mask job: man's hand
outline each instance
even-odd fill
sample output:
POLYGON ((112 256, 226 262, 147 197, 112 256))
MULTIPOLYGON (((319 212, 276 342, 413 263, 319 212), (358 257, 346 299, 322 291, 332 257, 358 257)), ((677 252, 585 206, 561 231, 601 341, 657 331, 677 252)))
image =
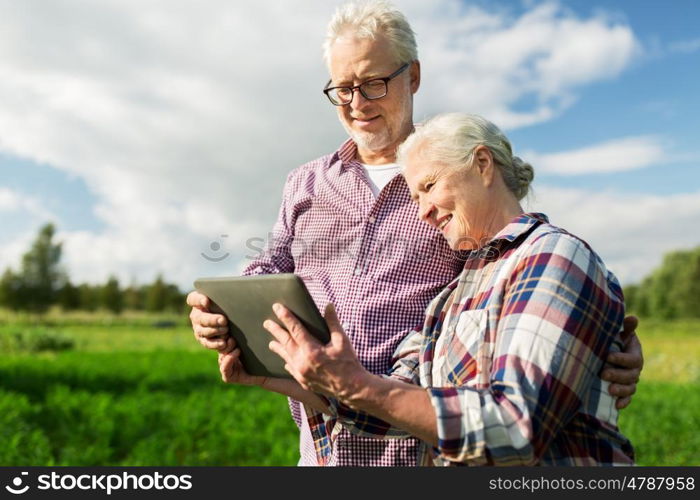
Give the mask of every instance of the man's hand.
POLYGON ((235 347, 235 342, 232 338, 231 341, 234 347, 232 351, 226 352, 219 352, 218 359, 220 373, 224 382, 233 384, 263 386, 268 377, 260 376, 254 376, 247 373, 244 368, 240 360, 240 356, 241 352, 240 348, 235 347))
POLYGON ((196 291, 193 291, 187 295, 187 304, 192 307, 190 318, 195 338, 204 347, 222 352, 231 352, 234 348, 233 338, 230 336, 226 317, 224 315, 211 313, 209 310, 211 303, 208 297, 196 291))
POLYGON ((630 404, 632 395, 636 392, 636 388, 643 366, 643 358, 642 347, 635 330, 638 325, 638 319, 633 316, 629 316, 624 319, 624 329, 622 336, 624 351, 609 353, 606 361, 606 365, 600 376, 605 380, 611 382, 608 389, 611 395, 618 397, 616 404, 617 409, 624 409, 630 404))

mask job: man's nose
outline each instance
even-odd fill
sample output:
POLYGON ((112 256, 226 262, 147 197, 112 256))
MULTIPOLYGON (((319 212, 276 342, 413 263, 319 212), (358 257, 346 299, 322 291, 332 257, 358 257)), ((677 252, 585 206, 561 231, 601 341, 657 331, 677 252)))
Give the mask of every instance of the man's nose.
POLYGON ((353 89, 353 95, 351 100, 349 104, 353 109, 360 109, 364 107, 369 101, 361 92, 359 88, 353 89))

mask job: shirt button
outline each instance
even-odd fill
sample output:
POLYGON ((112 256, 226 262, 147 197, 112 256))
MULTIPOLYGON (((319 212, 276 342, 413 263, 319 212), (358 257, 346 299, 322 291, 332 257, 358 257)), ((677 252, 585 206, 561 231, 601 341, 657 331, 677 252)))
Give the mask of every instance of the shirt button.
POLYGON ((344 331, 344 332, 348 332, 349 330, 349 324, 347 323, 342 323, 342 325, 341 325, 344 331))
POLYGON ((370 216, 368 219, 369 223, 373 223, 372 224, 376 222, 376 217, 374 216, 370 216))
POLYGON ((356 276, 360 276, 362 273, 362 269, 361 267, 357 267, 354 271, 354 273, 356 276))

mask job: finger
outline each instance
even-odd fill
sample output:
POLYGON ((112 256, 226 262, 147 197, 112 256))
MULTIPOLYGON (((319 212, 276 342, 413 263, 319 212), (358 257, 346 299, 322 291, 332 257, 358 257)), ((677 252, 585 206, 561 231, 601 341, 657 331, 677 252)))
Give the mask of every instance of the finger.
POLYGON ((201 307, 203 294, 195 290, 189 293, 186 298, 186 304, 191 307, 201 307))
POLYGON ((290 342, 294 342, 293 341, 290 335, 287 331, 272 320, 267 320, 263 323, 263 327, 270 333, 271 333, 275 340, 283 346, 287 346, 290 342))
POLYGON ((617 384, 624 384, 622 385, 636 384, 639 380, 640 371, 636 369, 621 369, 608 367, 603 370, 601 374, 601 379, 617 384))
POLYGON ((197 337, 197 339, 202 346, 208 349, 216 350, 218 351, 224 349, 226 345, 226 341, 223 339, 210 339, 203 337, 197 337))
POLYGON ((639 323, 637 316, 626 316, 623 321, 623 331, 622 336, 623 340, 625 340, 635 333, 639 323))
POLYGON ((324 318, 328 327, 330 331, 343 331, 343 328, 339 319, 337 313, 333 304, 329 303, 325 309, 324 318))
POLYGON ((292 365, 292 358, 285 348, 284 345, 277 341, 273 340, 268 344, 268 348, 273 352, 282 358, 286 364, 292 365))
POLYGON ((636 355, 640 370, 643 366, 643 357, 642 346, 638 336, 636 333, 633 333, 631 337, 628 338, 624 347, 623 353, 627 354, 636 355))
POLYGON ((284 366, 285 370, 292 375, 292 377, 306 389, 308 389, 305 380, 294 366, 291 355, 286 351, 283 345, 276 341, 271 341, 268 346, 270 350, 282 358, 285 363, 284 366))
POLYGON ((624 397, 626 398, 621 398, 617 399, 616 404, 616 409, 621 410, 627 407, 628 407, 631 402, 631 397, 624 397))
POLYGON ((209 327, 223 327, 228 328, 227 323, 228 323, 227 319, 224 315, 220 314, 204 312, 194 309, 190 316, 193 324, 198 324, 202 326, 209 327), (196 313, 193 311, 197 311, 196 313))
POLYGON ((285 327, 292 338, 294 338, 295 342, 313 342, 314 340, 307 332, 297 317, 287 308, 280 304, 273 304, 273 310, 285 327))
POLYGON ((331 303, 326 308, 324 317, 329 328, 330 332, 330 344, 339 350, 342 351, 346 349, 354 350, 352 344, 339 319, 336 312, 335 308, 331 303))
POLYGON ((219 367, 223 372, 223 367, 224 367, 231 364, 232 352, 226 353, 220 352, 218 355, 218 361, 219 367))
POLYGON ((219 367, 220 373, 224 382, 230 382, 233 378, 233 367, 238 360, 240 356, 240 349, 237 349, 229 353, 219 355, 219 367))
POLYGON ((606 362, 617 367, 632 369, 640 369, 643 364, 643 359, 639 353, 617 352, 611 352, 606 359, 606 362))
POLYGON ((188 294, 186 299, 186 303, 191 307, 199 308, 204 309, 208 308, 210 303, 209 298, 203 294, 197 291, 193 291, 188 294))
POLYGON ((226 354, 232 352, 237 347, 237 343, 233 337, 227 337, 226 339, 225 337, 225 342, 224 346, 218 349, 216 350, 218 350, 220 354, 226 354))
POLYGON ((609 385, 608 391, 610 394, 619 398, 626 398, 631 396, 636 393, 636 384, 625 385, 621 384, 613 384, 615 383, 609 385))
POLYGON ((228 335, 228 327, 213 327, 195 326, 193 329, 196 336, 200 338, 215 339, 225 339, 228 335))

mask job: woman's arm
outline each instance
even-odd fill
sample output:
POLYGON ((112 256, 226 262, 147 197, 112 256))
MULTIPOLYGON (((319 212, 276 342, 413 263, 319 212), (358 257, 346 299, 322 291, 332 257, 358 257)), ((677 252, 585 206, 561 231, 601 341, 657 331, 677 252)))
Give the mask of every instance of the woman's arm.
MULTIPOLYGON (((340 402, 356 412, 345 410, 342 415, 355 422, 363 422, 362 426, 366 430, 369 422, 364 414, 369 414, 434 446, 438 445, 437 422, 436 415, 427 390, 422 387, 410 384, 397 380, 373 375, 368 373, 363 388, 353 395, 342 399, 340 402)), ((375 433, 379 434, 385 430, 380 427, 375 433)))
MULTIPOLYGON (((619 286, 609 279, 604 267, 595 254, 581 241, 567 234, 550 233, 532 242, 507 282, 496 332, 488 332, 483 348, 491 354, 489 389, 479 390, 465 387, 451 388, 430 388, 430 395, 437 415, 438 449, 447 460, 477 464, 528 465, 536 463, 562 429, 581 408, 582 402, 590 396, 601 402, 594 419, 600 410, 614 411, 612 398, 604 392, 591 394, 592 382, 597 378, 610 344, 620 328, 624 312, 619 286)), ((584 425, 580 442, 586 442, 584 425)))
POLYGON ((373 438, 405 438, 413 435, 431 442, 436 442, 435 420, 426 390, 407 382, 417 381, 418 357, 421 341, 421 333, 413 330, 399 346, 393 358, 392 378, 373 375, 364 368, 357 357, 350 341, 343 331, 332 304, 327 307, 325 316, 331 335, 331 341, 325 346, 309 335, 295 316, 283 306, 277 304, 274 311, 287 330, 269 320, 263 325, 275 338, 269 347, 285 360, 285 367, 298 383, 301 390, 326 395, 328 399, 322 398, 329 406, 324 412, 340 422, 352 433, 373 438))

